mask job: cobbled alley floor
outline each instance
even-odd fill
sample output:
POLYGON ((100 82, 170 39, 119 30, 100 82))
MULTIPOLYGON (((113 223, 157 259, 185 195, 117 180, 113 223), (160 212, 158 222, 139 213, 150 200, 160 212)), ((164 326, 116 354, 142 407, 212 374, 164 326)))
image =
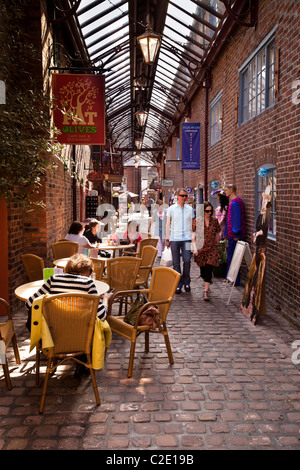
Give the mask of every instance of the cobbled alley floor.
MULTIPOLYGON (((107 352, 105 367, 96 373, 102 405, 96 407, 90 377, 74 378, 74 365, 67 365, 50 378, 44 413, 38 413, 42 382, 36 387, 34 368, 35 351, 29 352, 29 337, 25 325, 25 308, 21 309, 14 317, 22 363, 18 365, 14 362, 11 348, 8 352, 13 389, 6 391, 2 368, 0 374, 0 450, 78 450, 135 451, 147 450, 155 452, 169 450, 174 452, 212 450, 300 450, 300 363, 300 331, 277 313, 267 309, 267 314, 259 319, 256 327, 239 311, 243 287, 235 288, 229 306, 227 302, 230 289, 221 279, 214 279, 210 302, 203 302, 203 286, 197 266, 192 262, 192 292, 175 296, 168 317, 168 327, 175 364, 169 365, 162 335, 151 335, 150 352, 145 354, 143 337, 138 338, 133 377, 127 378, 129 342, 114 335, 107 352)), ((45 361, 42 361, 42 378, 45 368, 45 361)))

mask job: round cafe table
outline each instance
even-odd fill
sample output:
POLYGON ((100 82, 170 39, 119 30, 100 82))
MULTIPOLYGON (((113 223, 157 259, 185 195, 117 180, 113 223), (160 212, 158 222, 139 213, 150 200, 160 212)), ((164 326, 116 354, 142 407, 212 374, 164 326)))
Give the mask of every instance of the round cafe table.
MULTIPOLYGON (((67 263, 70 258, 60 258, 62 259, 53 260, 53 264, 58 268, 60 268, 64 269, 67 263)), ((106 258, 98 256, 98 258, 96 259, 102 260, 106 262, 108 258, 106 258)), ((93 257, 90 258, 93 259, 93 257)))
POLYGON ((53 264, 57 267, 59 268, 63 268, 64 269, 67 263, 70 258, 68 256, 67 258, 63 258, 55 260, 53 260, 53 264))
POLYGON ((116 255, 116 251, 119 250, 119 256, 123 250, 127 250, 130 248, 134 248, 135 246, 135 244, 130 244, 124 245, 118 244, 114 244, 100 243, 99 245, 98 243, 97 249, 105 250, 107 251, 112 250, 113 252, 113 257, 117 256, 116 255))
MULTIPOLYGON (((15 294, 18 299, 25 301, 30 297, 44 284, 44 280, 37 280, 39 281, 35 281, 24 284, 15 289, 15 294)), ((107 292, 110 288, 110 286, 106 283, 101 281, 95 280, 94 280, 98 293, 98 295, 101 295, 107 292)))

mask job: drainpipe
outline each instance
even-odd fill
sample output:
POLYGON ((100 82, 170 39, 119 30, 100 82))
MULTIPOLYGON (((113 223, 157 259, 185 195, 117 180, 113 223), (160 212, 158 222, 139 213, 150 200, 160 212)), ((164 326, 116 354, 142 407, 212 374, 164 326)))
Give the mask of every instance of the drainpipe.
POLYGON ((73 168, 73 180, 72 184, 73 200, 73 219, 74 221, 77 220, 77 206, 76 199, 77 201, 76 194, 76 180, 75 176, 76 168, 76 147, 77 146, 73 145, 73 156, 72 154, 73 160, 72 164, 73 168))
POLYGON ((209 119, 208 112, 208 87, 205 87, 205 118, 204 127, 205 125, 204 134, 204 200, 207 201, 208 199, 208 183, 207 179, 208 167, 208 134, 209 130, 208 119, 209 119))
POLYGON ((204 132, 204 200, 207 201, 208 199, 208 152, 209 130, 209 102, 208 104, 209 98, 209 89, 211 85, 211 71, 209 68, 206 72, 206 78, 203 83, 203 87, 205 90, 205 109, 204 132))

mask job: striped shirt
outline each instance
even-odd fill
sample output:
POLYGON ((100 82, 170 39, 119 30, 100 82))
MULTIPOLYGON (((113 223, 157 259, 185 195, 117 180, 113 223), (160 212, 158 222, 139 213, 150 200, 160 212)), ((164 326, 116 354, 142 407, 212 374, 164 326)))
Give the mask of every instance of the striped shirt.
MULTIPOLYGON (((49 294, 70 293, 68 292, 80 291, 87 294, 98 295, 98 293, 94 282, 91 278, 84 276, 65 273, 63 274, 57 274, 52 276, 41 286, 39 290, 30 297, 29 297, 25 303, 26 308, 30 309, 34 300, 38 297, 42 295, 49 294)), ((99 303, 97 314, 98 318, 103 321, 107 315, 107 307, 100 302, 99 303)))

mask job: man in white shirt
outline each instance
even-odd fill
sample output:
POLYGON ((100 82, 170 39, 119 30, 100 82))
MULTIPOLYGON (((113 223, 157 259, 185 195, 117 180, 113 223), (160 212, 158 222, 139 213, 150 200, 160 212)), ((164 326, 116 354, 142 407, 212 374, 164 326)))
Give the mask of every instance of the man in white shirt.
POLYGON ((183 266, 182 274, 177 287, 176 292, 180 295, 181 291, 183 285, 186 292, 190 292, 190 274, 191 252, 192 229, 193 213, 193 208, 186 204, 188 196, 187 192, 183 187, 177 191, 177 203, 169 207, 167 212, 166 235, 166 246, 171 248, 173 260, 173 267, 177 272, 181 273, 180 255, 182 256, 183 266))

